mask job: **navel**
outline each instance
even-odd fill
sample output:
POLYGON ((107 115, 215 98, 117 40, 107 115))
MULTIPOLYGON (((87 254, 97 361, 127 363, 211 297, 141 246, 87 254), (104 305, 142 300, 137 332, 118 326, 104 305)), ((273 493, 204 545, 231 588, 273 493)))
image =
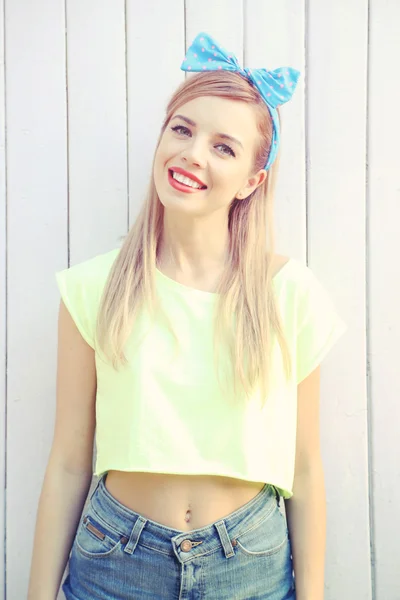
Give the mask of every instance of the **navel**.
POLYGON ((192 513, 191 509, 191 505, 189 503, 189 506, 186 512, 184 519, 186 523, 189 523, 191 519, 192 513))

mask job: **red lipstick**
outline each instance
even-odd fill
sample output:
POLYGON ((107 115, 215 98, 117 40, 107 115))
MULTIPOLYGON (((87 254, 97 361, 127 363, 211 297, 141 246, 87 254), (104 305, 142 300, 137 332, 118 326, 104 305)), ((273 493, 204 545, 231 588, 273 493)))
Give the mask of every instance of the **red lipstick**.
MULTIPOLYGON (((193 188, 181 183, 175 179, 174 179, 172 175, 171 170, 168 170, 168 180, 171 186, 177 190, 182 192, 189 193, 193 193, 198 192, 203 190, 199 188, 193 188)), ((189 177, 189 174, 185 174, 188 172, 182 172, 182 169, 175 171, 189 177)), ((190 175, 190 178, 196 181, 201 185, 205 184, 200 183, 197 179, 190 175)))
POLYGON ((170 170, 183 175, 191 179, 200 185, 204 187, 207 187, 205 183, 203 182, 193 174, 179 167, 171 167, 170 170))

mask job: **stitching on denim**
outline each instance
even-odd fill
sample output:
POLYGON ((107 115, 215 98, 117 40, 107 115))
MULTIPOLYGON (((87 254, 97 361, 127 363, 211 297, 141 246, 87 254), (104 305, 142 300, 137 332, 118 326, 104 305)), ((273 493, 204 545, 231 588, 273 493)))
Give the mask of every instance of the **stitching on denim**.
POLYGON ((278 552, 284 545, 288 543, 288 537, 287 534, 283 541, 279 544, 279 546, 273 548, 273 549, 266 551, 252 551, 248 550, 241 544, 239 540, 238 541, 237 539, 238 545, 242 551, 246 554, 250 556, 270 556, 278 552))
POLYGON ((262 496, 265 495, 268 497, 272 497, 268 494, 268 490, 272 487, 270 483, 266 488, 264 487, 259 491, 257 495, 248 502, 238 509, 229 515, 226 516, 223 520, 227 520, 232 517, 232 515, 236 518, 249 509, 253 508, 253 505, 257 502, 259 502, 262 496))
POLYGON ((91 558, 105 558, 109 556, 115 552, 121 545, 121 541, 116 542, 113 548, 104 553, 93 553, 89 552, 82 547, 79 543, 77 539, 76 541, 76 547, 79 552, 85 556, 91 558))
POLYGON ((204 552, 198 553, 193 554, 188 557, 188 560, 192 560, 195 559, 212 554, 217 553, 215 552, 220 552, 222 548, 222 545, 218 545, 216 548, 212 548, 209 550, 204 552))
POLYGON ((174 553, 171 551, 164 551, 164 550, 154 546, 149 545, 145 543, 141 543, 139 540, 138 545, 139 546, 144 547, 150 550, 157 552, 166 556, 170 556, 174 553))
POLYGON ((121 537, 129 537, 130 533, 128 536, 125 532, 122 533, 118 530, 102 516, 100 515, 92 505, 90 505, 86 516, 90 521, 90 511, 94 511, 93 512, 96 516, 96 518, 100 521, 100 525, 102 525, 105 529, 109 528, 112 532, 121 537))
POLYGON ((244 535, 250 531, 251 531, 257 527, 262 523, 267 520, 271 517, 273 513, 275 508, 272 504, 271 510, 265 515, 255 523, 250 526, 249 528, 244 531, 242 531, 238 534, 235 534, 235 539, 236 539, 240 538, 240 536, 244 535))

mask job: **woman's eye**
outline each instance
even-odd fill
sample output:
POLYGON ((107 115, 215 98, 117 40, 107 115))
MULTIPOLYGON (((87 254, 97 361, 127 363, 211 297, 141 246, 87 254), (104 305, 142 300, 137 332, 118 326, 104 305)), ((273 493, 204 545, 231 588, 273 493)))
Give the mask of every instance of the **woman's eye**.
POLYGON ((233 156, 235 156, 234 152, 231 147, 225 144, 219 144, 218 146, 222 147, 223 148, 227 150, 223 152, 226 154, 227 153, 233 156))
POLYGON ((176 126, 171 128, 174 131, 178 133, 180 133, 182 132, 178 130, 185 130, 185 132, 189 132, 190 133, 189 129, 183 126, 179 125, 176 126))
MULTIPOLYGON (((180 125, 176 125, 178 126, 171 127, 171 130, 179 134, 187 135, 189 133, 190 135, 190 131, 187 127, 180 125)), ((229 154, 234 157, 235 157, 235 153, 231 147, 225 144, 219 144, 215 147, 219 147, 223 148, 222 153, 225 154, 229 154)))

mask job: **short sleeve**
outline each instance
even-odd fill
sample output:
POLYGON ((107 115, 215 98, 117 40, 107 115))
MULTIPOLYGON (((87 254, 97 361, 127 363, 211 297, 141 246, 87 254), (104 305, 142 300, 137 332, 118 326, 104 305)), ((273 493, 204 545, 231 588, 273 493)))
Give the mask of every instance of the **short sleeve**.
POLYGON ((84 262, 55 273, 56 279, 62 299, 84 340, 94 349, 94 329, 96 316, 93 309, 94 303, 94 293, 92 277, 87 262, 84 262))
POLYGON ((297 346, 296 350, 297 372, 297 384, 306 378, 322 361, 336 342, 347 331, 347 326, 336 311, 334 304, 326 291, 311 270, 307 268, 308 275, 306 283, 299 299, 298 314, 297 346))

